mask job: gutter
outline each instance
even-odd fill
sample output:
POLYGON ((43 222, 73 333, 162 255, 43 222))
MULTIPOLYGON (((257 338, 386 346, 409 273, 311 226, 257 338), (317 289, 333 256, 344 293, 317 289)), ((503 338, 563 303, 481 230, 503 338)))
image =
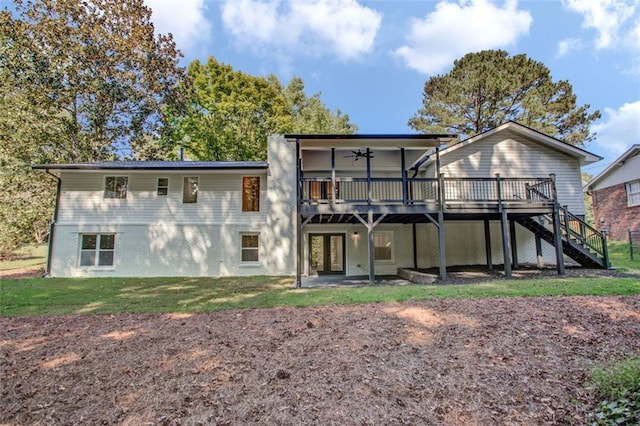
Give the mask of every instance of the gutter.
POLYGON ((43 277, 49 276, 51 271, 51 265, 52 251, 54 236, 56 221, 57 223, 59 205, 61 193, 61 179, 57 176, 49 171, 49 169, 45 169, 45 172, 55 178, 57 182, 56 191, 56 199, 54 207, 54 211, 49 233, 48 244, 47 261, 45 273, 44 272, 43 277))

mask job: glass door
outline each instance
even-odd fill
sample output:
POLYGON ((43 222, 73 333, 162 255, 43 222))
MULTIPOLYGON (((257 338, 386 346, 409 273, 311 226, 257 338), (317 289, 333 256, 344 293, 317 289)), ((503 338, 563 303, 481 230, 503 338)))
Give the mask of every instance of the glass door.
POLYGON ((310 275, 327 275, 332 274, 336 275, 345 274, 345 234, 309 234, 309 261, 310 275))

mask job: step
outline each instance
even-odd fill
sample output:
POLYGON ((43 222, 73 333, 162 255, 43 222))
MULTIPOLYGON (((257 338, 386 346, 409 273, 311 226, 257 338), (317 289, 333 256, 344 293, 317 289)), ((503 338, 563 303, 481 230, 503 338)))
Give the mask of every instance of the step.
POLYGON ((406 268, 397 268, 397 275, 402 278, 417 284, 430 284, 435 282, 438 278, 438 275, 430 274, 406 268))

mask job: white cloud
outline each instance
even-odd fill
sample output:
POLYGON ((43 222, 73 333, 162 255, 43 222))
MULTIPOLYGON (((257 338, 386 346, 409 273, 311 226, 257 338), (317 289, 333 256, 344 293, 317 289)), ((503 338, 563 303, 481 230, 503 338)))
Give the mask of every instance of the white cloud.
POLYGON ((592 131, 596 132, 596 139, 594 142, 597 148, 589 148, 599 154, 605 156, 607 160, 611 161, 616 158, 624 152, 632 145, 636 143, 640 143, 640 101, 630 103, 626 103, 617 109, 609 108, 605 108, 603 121, 592 126, 592 131))
POLYGON ((518 37, 528 33, 532 20, 530 12, 517 9, 517 0, 506 0, 501 7, 487 0, 463 0, 452 2, 444 0, 438 3, 434 11, 421 19, 413 19, 407 39, 407 44, 395 50, 394 54, 402 58, 407 66, 421 72, 428 74, 439 72, 452 64, 453 60, 470 52, 504 47, 515 43, 518 37))
POLYGON ((277 49, 280 53, 290 51, 298 53, 321 54, 331 51, 341 59, 354 59, 371 52, 382 18, 380 13, 370 8, 361 5, 355 0, 314 0, 302 2, 287 0, 225 0, 222 9, 222 20, 225 27, 240 43, 260 49, 277 49))
POLYGON ((640 7, 640 0, 564 0, 566 7, 570 10, 583 16, 582 28, 592 28, 596 30, 598 35, 595 41, 595 48, 602 49, 616 47, 619 42, 631 43, 640 48, 640 23, 635 15, 635 22, 630 22, 640 7), (629 24, 634 28, 629 28, 629 24))
POLYGON ((204 15, 206 7, 204 0, 145 0, 145 4, 152 9, 152 21, 156 29, 156 33, 161 33, 163 34, 172 33, 178 48, 183 51, 188 50, 195 46, 198 42, 208 40, 212 29, 211 23, 206 19, 204 15))
POLYGON ((575 51, 582 49, 584 47, 583 43, 581 39, 573 38, 566 38, 568 39, 561 40, 558 44, 558 48, 556 53, 556 57, 560 57, 564 56, 569 53, 575 51))

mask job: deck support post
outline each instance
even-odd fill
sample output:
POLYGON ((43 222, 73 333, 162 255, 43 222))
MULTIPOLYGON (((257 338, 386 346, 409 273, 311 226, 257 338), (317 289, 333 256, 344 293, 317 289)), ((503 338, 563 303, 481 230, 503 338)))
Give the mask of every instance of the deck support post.
POLYGON ((402 197, 403 205, 406 205, 408 203, 407 186, 407 176, 406 169, 405 150, 404 148, 400 148, 401 160, 401 167, 402 189, 402 197))
POLYGON ((510 230, 511 253, 512 261, 512 268, 515 270, 518 266, 517 243, 516 234, 515 220, 509 220, 510 230))
POLYGON ((375 284, 375 257, 374 234, 374 229, 387 215, 386 213, 381 215, 374 221, 373 211, 368 211, 366 220, 362 218, 359 214, 353 213, 354 217, 358 219, 367 229, 368 245, 369 273, 369 284, 375 284))
MULTIPOLYGON (((542 249, 542 240, 539 235, 536 234, 535 237, 536 257, 537 267, 540 269, 544 268, 544 259, 542 249)), ((545 219, 539 219, 541 223, 545 219)))
POLYGON ((417 236, 416 223, 412 223, 412 232, 413 252, 413 265, 414 269, 417 269, 417 236))
POLYGON ((368 205, 372 205, 372 193, 371 170, 371 155, 370 148, 366 147, 366 175, 367 191, 367 195, 368 205))
POLYGON ((333 146, 331 149, 331 189, 330 198, 329 202, 332 204, 335 204, 336 188, 336 176, 335 153, 335 149, 333 146))
MULTIPOLYGON (((445 280, 447 276, 446 269, 445 241, 444 224, 445 197, 444 184, 444 174, 438 172, 438 196, 439 200, 438 221, 438 236, 439 258, 439 274, 441 280, 445 280)), ((437 160, 439 164, 439 148, 436 149, 437 160)), ((440 164, 437 167, 439 172, 440 164)))
POLYGON ((562 228, 560 220, 560 207, 557 199, 556 178, 555 174, 550 174, 552 184, 553 214, 553 223, 554 241, 556 256, 556 262, 558 275, 565 275, 565 269, 563 253, 562 232, 562 228))
POLYGON ((502 190, 499 172, 496 176, 497 193, 499 205, 499 209, 501 216, 501 224, 502 240, 503 250, 504 268, 504 272, 506 277, 511 277, 512 270, 511 269, 510 248, 510 244, 508 224, 508 216, 502 202, 502 190))
POLYGON ((486 258, 487 266, 489 271, 493 271, 492 255, 491 246, 491 241, 490 224, 489 220, 484 220, 484 224, 485 246, 486 258))
POLYGON ((295 288, 301 288, 302 284, 301 280, 302 270, 302 261, 303 241, 301 217, 300 210, 300 206, 302 195, 302 184, 301 179, 302 175, 301 168, 300 147, 298 139, 296 142, 296 183, 297 187, 296 196, 296 239, 297 243, 296 256, 296 273, 295 288))
POLYGON ((375 284, 375 254, 374 237, 373 214, 370 210, 368 213, 367 220, 368 224, 367 228, 368 236, 368 247, 369 269, 369 284, 371 285, 375 284))

